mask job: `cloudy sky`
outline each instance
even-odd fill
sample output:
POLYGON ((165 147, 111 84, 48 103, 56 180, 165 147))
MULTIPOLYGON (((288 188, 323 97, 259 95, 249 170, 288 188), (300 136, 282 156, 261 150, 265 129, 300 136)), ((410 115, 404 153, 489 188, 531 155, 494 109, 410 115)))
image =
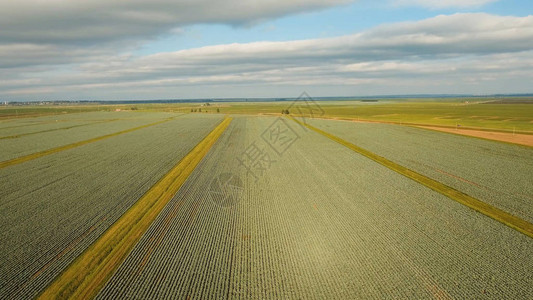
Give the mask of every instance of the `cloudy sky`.
POLYGON ((140 0, 0 0, 0 100, 93 100, 264 97, 294 97, 306 90, 311 96, 356 96, 402 94, 456 94, 533 93, 533 0, 277 0, 154 0, 150 1, 140 0))

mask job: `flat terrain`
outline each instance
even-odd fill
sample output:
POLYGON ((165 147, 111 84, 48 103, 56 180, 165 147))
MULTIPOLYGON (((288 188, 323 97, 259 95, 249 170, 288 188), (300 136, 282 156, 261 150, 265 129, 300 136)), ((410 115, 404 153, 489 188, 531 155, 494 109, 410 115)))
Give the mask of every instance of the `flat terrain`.
POLYGON ((99 295, 99 300, 130 297, 153 298, 189 297, 194 298, 345 298, 522 298, 533 292, 529 275, 533 268, 527 254, 533 250, 533 240, 361 156, 315 133, 302 131, 295 122, 291 124, 301 137, 281 157, 265 148, 271 157, 277 159, 256 180, 238 160, 250 144, 268 147, 260 136, 276 119, 249 117, 236 119, 223 137, 148 231, 99 295), (230 200, 210 188, 217 176, 228 173, 242 180, 242 190, 228 190, 230 200))
MULTIPOLYGON (((92 274, 84 284, 91 287, 93 278, 108 278, 102 288, 94 291, 98 299, 142 298, 323 299, 397 298, 450 299, 527 299, 533 292, 533 238, 460 203, 280 114, 283 103, 201 105, 139 105, 136 111, 86 111, 0 119, 0 299, 31 299, 48 290, 60 274, 71 272, 75 261, 105 237, 113 236, 114 225, 154 190, 174 191, 163 205, 155 196, 153 206, 163 207, 136 238, 124 228, 120 239, 134 241, 131 252, 119 257, 111 269, 92 274), (223 119, 229 122, 211 148, 195 156, 198 162, 180 185, 164 180, 189 158, 199 144, 216 131, 223 119), (201 107, 203 113, 189 113, 201 107)), ((350 107, 379 123, 318 119, 291 111, 291 115, 313 126, 393 162, 519 218, 530 226, 533 221, 533 148, 397 124, 405 121, 378 116, 395 106, 406 121, 447 126, 450 119, 439 119, 434 116, 453 107, 473 107, 471 111, 456 112, 454 118, 474 120, 466 125, 506 133, 508 123, 527 136, 532 127, 529 104, 488 104, 458 101, 436 104, 428 100, 426 114, 413 103, 392 103, 332 102, 321 106, 326 117, 357 120, 350 107), (493 106, 502 107, 498 120, 489 118, 497 113, 493 106), (466 118, 472 112, 485 118, 466 118)), ((71 287, 59 287, 66 298, 71 287)), ((102 250, 103 263, 108 253, 102 250)))
POLYGON ((533 149, 526 147, 512 145, 415 128, 388 124, 355 123, 350 122, 323 120, 307 120, 310 124, 343 138, 361 147, 418 172, 523 218, 533 223, 533 185, 528 175, 533 169, 533 149))
POLYGON ((476 97, 452 98, 428 98, 360 99, 337 101, 316 101, 312 98, 304 98, 297 101, 289 100, 269 102, 232 102, 228 99, 221 102, 199 103, 144 104, 116 105, 96 105, 52 107, 40 106, 0 107, 0 124, 13 121, 13 117, 23 118, 27 116, 35 116, 47 114, 64 115, 86 111, 113 111, 119 108, 123 112, 132 110, 147 112, 177 112, 188 113, 192 110, 210 113, 216 113, 218 108, 220 113, 229 114, 274 114, 279 115, 282 110, 288 109, 292 114, 309 113, 309 109, 313 110, 314 117, 345 118, 349 119, 410 124, 419 124, 443 126, 453 128, 458 126, 495 131, 533 134, 533 97, 506 98, 476 97))
MULTIPOLYGON (((6 168, 0 170, 0 213, 1 217, 0 272, 0 297, 32 297, 44 287, 147 191, 161 177, 203 138, 221 120, 221 116, 187 116, 151 127, 117 136, 6 168)), ((41 147, 34 147, 24 151, 39 151, 41 147)), ((142 124, 145 120, 141 114, 137 122, 142 124)), ((103 133, 97 129, 91 136, 103 133)), ((73 138, 80 138, 75 132, 73 138)), ((131 122, 130 126, 139 125, 131 122)))
POLYGON ((465 99, 390 99, 380 100, 376 102, 350 101, 314 101, 310 99, 307 103, 303 103, 287 101, 275 103, 229 103, 213 104, 220 107, 221 112, 228 113, 251 114, 280 114, 282 109, 288 109, 293 114, 297 115, 301 113, 311 117, 311 109, 313 117, 345 118, 353 120, 387 122, 391 123, 437 125, 453 128, 458 126, 470 128, 497 131, 533 134, 533 99, 527 99, 516 104, 493 104, 487 100, 465 99))
POLYGON ((24 122, 18 122, 14 126, 11 122, 9 126, 0 127, 0 134, 2 134, 2 150, 0 154, 0 161, 11 159, 52 148, 59 147, 86 140, 158 122, 171 118, 178 118, 180 114, 156 113, 139 114, 124 112, 114 112, 96 113, 92 112, 85 114, 76 114, 70 115, 71 118, 62 119, 58 118, 55 122, 53 117, 41 117, 35 124, 24 122))

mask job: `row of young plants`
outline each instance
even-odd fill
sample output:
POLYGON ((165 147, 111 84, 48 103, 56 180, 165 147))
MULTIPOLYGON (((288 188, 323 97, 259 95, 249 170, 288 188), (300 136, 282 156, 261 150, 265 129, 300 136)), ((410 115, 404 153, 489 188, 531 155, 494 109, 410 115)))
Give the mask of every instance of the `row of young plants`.
POLYGON ((220 122, 222 116, 195 116, 191 115, 75 148, 9 167, 0 170, 0 229, 0 262, 0 298, 24 299, 33 297, 45 287, 74 259, 95 240, 147 191, 152 185, 184 156, 220 122))
POLYGON ((227 280, 231 266, 231 260, 227 253, 231 251, 235 239, 230 237, 236 233, 236 210, 218 206, 209 191, 210 178, 215 178, 219 174, 227 172, 235 156, 234 151, 240 148, 242 142, 240 134, 235 133, 245 131, 245 118, 235 118, 223 135, 181 188, 177 195, 171 200, 104 288, 97 298, 117 298, 130 297, 153 298, 177 298, 193 294, 223 298, 227 296, 227 280), (197 180, 209 181, 206 185, 198 189, 197 180), (228 159, 220 159, 219 152, 224 152, 228 159), (193 288, 206 291, 195 293, 189 291, 193 288), (212 280, 214 275, 218 280, 212 280))
POLYGON ((533 264, 527 257, 533 249, 533 243, 530 238, 443 196, 316 133, 305 130, 294 123, 287 123, 300 138, 281 155, 277 155, 261 137, 277 119, 258 117, 236 117, 226 132, 155 221, 96 298, 102 299, 133 298, 151 298, 166 299, 181 298, 290 299, 430 298, 437 297, 464 298, 522 298, 532 292, 532 278, 523 275, 531 273, 533 264), (274 161, 257 177, 244 168, 239 160, 254 142, 274 161), (224 178, 233 188, 220 192, 217 178, 224 178))
MULTIPOLYGON (((99 113, 110 117, 103 119, 81 123, 75 119, 69 122, 66 118, 64 124, 56 128, 66 128, 63 130, 54 130, 46 126, 40 129, 41 124, 26 131, 29 127, 24 127, 24 132, 14 129, 3 130, 2 136, 14 137, 10 138, 0 139, 0 144, 2 151, 0 151, 0 161, 5 161, 37 152, 78 142, 121 131, 167 119, 167 118, 179 116, 178 114, 158 113, 131 113, 124 117, 110 113, 99 113)), ((73 113, 70 117, 81 117, 73 113)))
POLYGON ((354 144, 408 168, 445 184, 528 221, 533 223, 533 186, 530 179, 533 169, 533 148, 514 145, 416 128, 386 124, 366 123, 357 123, 344 121, 322 120, 309 120, 310 124, 321 129, 338 136, 354 144))

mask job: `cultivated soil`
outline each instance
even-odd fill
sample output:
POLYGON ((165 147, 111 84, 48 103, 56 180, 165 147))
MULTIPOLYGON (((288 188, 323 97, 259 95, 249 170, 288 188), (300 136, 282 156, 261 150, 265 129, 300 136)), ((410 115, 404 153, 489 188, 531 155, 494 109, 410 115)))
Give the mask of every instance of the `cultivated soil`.
POLYGON ((460 129, 448 128, 429 126, 417 126, 423 128, 441 131, 444 132, 459 134, 483 138, 500 141, 507 142, 529 146, 533 146, 533 135, 521 134, 506 133, 498 132, 484 131, 468 129, 460 129))

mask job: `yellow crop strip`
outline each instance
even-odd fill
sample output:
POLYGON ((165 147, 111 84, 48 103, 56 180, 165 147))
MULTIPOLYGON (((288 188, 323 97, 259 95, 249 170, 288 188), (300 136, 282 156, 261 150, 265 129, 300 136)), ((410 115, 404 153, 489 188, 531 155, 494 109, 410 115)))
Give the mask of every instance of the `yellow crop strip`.
POLYGON ((475 198, 444 184, 407 168, 367 150, 357 146, 341 138, 293 118, 289 117, 294 121, 358 153, 379 163, 384 166, 421 184, 454 200, 510 227, 532 238, 533 238, 533 225, 527 221, 506 212, 500 209, 475 198))
POLYGON ((45 289, 38 299, 93 299, 99 291, 124 259, 165 206, 174 196, 184 182, 230 124, 232 118, 226 117, 222 122, 151 188, 120 218, 94 243, 84 252, 45 289))
POLYGON ((74 148, 105 139, 119 135, 135 131, 141 129, 164 123, 169 121, 174 118, 169 118, 164 120, 121 131, 106 135, 82 141, 46 150, 20 157, 5 161, 0 162, 0 169, 32 160, 35 159, 52 154, 74 148))

